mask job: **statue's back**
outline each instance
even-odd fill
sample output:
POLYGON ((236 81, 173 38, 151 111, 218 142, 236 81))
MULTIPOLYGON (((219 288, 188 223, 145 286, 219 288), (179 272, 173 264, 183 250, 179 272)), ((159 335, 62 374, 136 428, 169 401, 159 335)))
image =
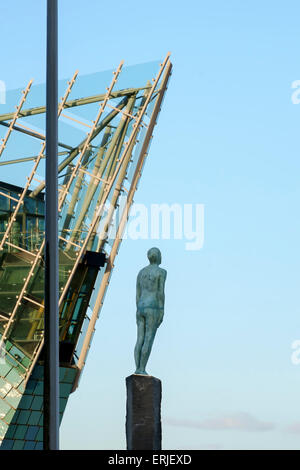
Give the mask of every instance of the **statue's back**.
POLYGON ((138 286, 140 294, 138 302, 138 308, 159 308, 158 296, 159 292, 159 286, 161 278, 164 274, 165 270, 156 265, 148 265, 139 272, 138 277, 138 286))

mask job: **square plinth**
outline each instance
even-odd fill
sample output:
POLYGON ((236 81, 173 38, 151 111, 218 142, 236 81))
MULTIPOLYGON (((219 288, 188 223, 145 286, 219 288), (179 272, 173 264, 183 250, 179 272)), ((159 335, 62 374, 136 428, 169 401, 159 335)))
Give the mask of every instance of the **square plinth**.
POLYGON ((161 450, 161 402, 162 388, 160 380, 152 376, 140 375, 134 374, 126 378, 127 396, 126 430, 127 446, 127 450, 161 450))

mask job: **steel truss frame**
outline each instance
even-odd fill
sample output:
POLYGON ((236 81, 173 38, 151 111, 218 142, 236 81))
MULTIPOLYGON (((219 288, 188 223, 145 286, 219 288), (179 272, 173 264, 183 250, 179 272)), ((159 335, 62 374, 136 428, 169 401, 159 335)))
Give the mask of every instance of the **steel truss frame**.
MULTIPOLYGON (((91 316, 88 327, 77 362, 78 374, 74 389, 76 388, 81 373, 85 365, 87 353, 90 348, 93 334, 116 258, 128 217, 129 212, 146 157, 163 98, 166 90, 172 67, 168 53, 151 85, 149 81, 144 87, 113 91, 123 67, 123 60, 114 73, 106 93, 78 99, 67 100, 78 75, 77 70, 70 81, 58 107, 58 118, 66 109, 93 103, 99 103, 99 111, 90 126, 86 137, 75 149, 65 144, 59 144, 68 150, 59 154, 68 156, 59 164, 59 176, 66 169, 63 182, 59 190, 58 210, 60 214, 65 210, 65 217, 59 240, 60 246, 66 256, 72 257, 70 253, 75 251, 75 257, 66 282, 60 294, 59 303, 61 308, 79 264, 85 252, 97 244, 96 252, 107 252, 107 262, 91 316), (106 235, 111 226, 120 195, 125 192, 127 200, 121 216, 116 236, 111 248, 107 243, 106 235), (133 177, 129 189, 125 185, 126 177, 139 134, 143 127, 146 133, 138 155, 133 177), (90 177, 84 201, 73 228, 71 226, 85 177, 90 177), (92 172, 88 169, 90 154, 95 138, 104 130, 92 172), (100 183, 101 185, 92 219, 87 223, 87 210, 100 183), (153 109, 148 124, 143 120, 149 105, 153 102, 153 109), (116 126, 111 126, 111 122, 118 114, 121 118, 116 126), (108 101, 117 98, 122 99, 116 107, 108 101), (105 206, 110 197, 110 209, 104 218, 105 206), (97 238, 97 230, 103 221, 101 236, 97 238), (137 94, 143 92, 141 101, 137 103, 137 94), (104 110, 109 108, 110 112, 103 118, 104 110)), ((5 324, 2 334, 0 347, 4 345, 11 332, 19 307, 24 299, 42 312, 44 308, 43 303, 31 298, 27 291, 29 283, 36 274, 43 261, 44 239, 37 251, 33 252, 11 242, 10 236, 18 214, 24 203, 25 197, 35 198, 46 187, 43 180, 35 190, 30 191, 30 187, 37 174, 37 170, 41 160, 45 158, 45 137, 33 130, 16 121, 29 116, 45 113, 45 106, 23 109, 32 84, 32 79, 23 92, 21 100, 14 113, 0 114, 0 124, 9 127, 0 149, 0 156, 5 150, 7 143, 13 132, 21 132, 42 140, 41 150, 37 156, 25 157, 0 163, 2 165, 21 163, 25 161, 34 160, 34 164, 23 190, 16 198, 1 191, 0 195, 13 200, 16 204, 0 242, 0 251, 12 249, 26 254, 30 260, 31 266, 8 319, 1 318, 1 324, 5 324)), ((43 337, 33 352, 30 364, 24 372, 25 384, 28 379, 37 361, 43 346, 43 337)))

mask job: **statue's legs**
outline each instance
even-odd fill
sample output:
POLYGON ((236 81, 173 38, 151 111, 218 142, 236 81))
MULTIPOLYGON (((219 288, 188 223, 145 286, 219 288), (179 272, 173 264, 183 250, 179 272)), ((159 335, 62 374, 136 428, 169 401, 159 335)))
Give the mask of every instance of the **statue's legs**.
POLYGON ((140 367, 141 350, 144 342, 145 332, 145 319, 143 315, 139 312, 137 314, 137 340, 135 348, 134 353, 136 368, 136 373, 139 373, 140 367))
POLYGON ((144 316, 145 314, 145 329, 144 340, 141 351, 139 365, 139 373, 147 374, 145 370, 151 351, 153 343, 157 329, 157 322, 158 310, 151 308, 147 308, 149 309, 145 309, 144 316))

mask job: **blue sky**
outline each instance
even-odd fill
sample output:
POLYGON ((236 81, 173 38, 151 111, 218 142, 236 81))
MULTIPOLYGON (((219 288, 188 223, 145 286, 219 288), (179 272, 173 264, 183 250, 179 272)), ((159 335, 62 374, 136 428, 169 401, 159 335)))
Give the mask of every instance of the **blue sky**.
MULTIPOLYGON (((61 449, 108 449, 125 448, 125 377, 134 372, 133 351, 136 336, 135 315, 135 282, 137 273, 146 263, 146 252, 154 243, 162 250, 163 266, 167 271, 165 319, 157 335, 147 369, 163 383, 163 448, 171 449, 299 449, 300 426, 299 394, 300 382, 300 367, 291 363, 291 343, 300 337, 299 278, 299 144, 300 106, 292 103, 292 82, 300 79, 299 44, 299 3, 295 1, 209 1, 161 2, 117 1, 113 4, 96 0, 60 0, 59 78, 71 77, 77 68, 83 74, 115 68, 122 58, 129 65, 161 59, 171 50, 174 69, 135 202, 142 203, 202 203, 205 208, 205 241, 200 251, 186 251, 183 240, 125 240, 122 245, 79 389, 70 398, 61 428, 61 449)), ((0 78, 11 89, 23 86, 33 77, 38 84, 45 80, 45 0, 16 0, 1 3, 1 45, 0 78)))

